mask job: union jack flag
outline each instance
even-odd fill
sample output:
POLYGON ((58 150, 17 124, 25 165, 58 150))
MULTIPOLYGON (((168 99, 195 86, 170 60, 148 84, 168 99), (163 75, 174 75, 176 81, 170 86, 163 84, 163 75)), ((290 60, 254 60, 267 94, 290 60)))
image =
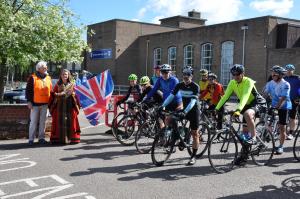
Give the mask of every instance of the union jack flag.
POLYGON ((82 82, 82 84, 75 87, 75 91, 77 96, 78 96, 80 103, 83 109, 84 113, 90 124, 94 125, 94 126, 98 124, 99 122, 100 117, 105 113, 105 111, 114 89, 114 86, 112 78, 110 72, 107 70, 92 78, 87 80, 86 82, 82 82))

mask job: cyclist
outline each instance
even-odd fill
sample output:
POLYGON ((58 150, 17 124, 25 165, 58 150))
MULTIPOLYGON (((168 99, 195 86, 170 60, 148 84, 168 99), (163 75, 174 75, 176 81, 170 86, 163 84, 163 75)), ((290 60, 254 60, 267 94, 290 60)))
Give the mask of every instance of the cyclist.
POLYGON ((211 99, 211 96, 208 94, 210 93, 204 92, 206 90, 209 83, 208 78, 208 70, 204 69, 201 69, 200 72, 200 76, 201 80, 199 82, 200 90, 200 94, 199 99, 202 100, 206 100, 204 101, 211 99))
MULTIPOLYGON (((151 91, 153 87, 150 83, 150 80, 148 76, 143 76, 140 80, 140 84, 142 88, 142 92, 141 97, 138 101, 139 102, 141 102, 147 94, 151 91)), ((161 91, 157 90, 157 92, 153 94, 153 95, 152 99, 150 99, 144 103, 148 104, 146 105, 150 105, 154 103, 159 104, 161 104, 162 103, 163 95, 161 91)))
POLYGON ((153 71, 154 69, 154 74, 151 78, 150 83, 151 85, 155 85, 156 82, 159 78, 161 76, 160 71, 160 66, 158 65, 156 66, 154 66, 153 71))
MULTIPOLYGON (((208 79, 209 83, 206 89, 204 92, 204 93, 208 92, 211 97, 211 98, 209 101, 209 110, 214 110, 222 96, 224 95, 224 92, 223 85, 217 82, 217 75, 213 73, 209 73, 208 75, 208 79)), ((219 112, 218 110, 218 118, 217 127, 218 129, 222 129, 222 121, 224 108, 222 107, 221 107, 219 112)))
MULTIPOLYGON (((160 68, 161 76, 156 82, 152 90, 148 93, 146 98, 143 101, 143 102, 150 99, 158 90, 162 91, 163 95, 163 100, 167 99, 167 98, 171 93, 175 87, 178 82, 179 82, 177 78, 173 76, 171 76, 171 66, 167 64, 163 64, 160 68)), ((166 109, 172 111, 179 110, 182 106, 182 99, 180 94, 178 92, 170 104, 166 107, 166 109)))
POLYGON ((116 105, 119 105, 125 102, 130 96, 130 95, 134 95, 133 96, 134 101, 136 101, 141 98, 142 90, 141 92, 141 87, 137 84, 137 80, 138 78, 136 74, 130 74, 128 78, 130 85, 128 90, 126 96, 117 102, 116 105))
POLYGON ((272 101, 272 107, 276 109, 278 109, 279 123, 278 121, 279 126, 280 138, 280 144, 276 149, 276 153, 278 154, 282 154, 283 152, 283 147, 284 141, 286 137, 286 127, 288 116, 288 111, 292 108, 292 104, 290 98, 290 84, 286 81, 283 78, 283 77, 287 71, 283 68, 277 65, 272 67, 271 72, 272 70, 272 76, 273 80, 267 83, 265 90, 266 93, 271 95, 272 101))
POLYGON ((193 140, 193 145, 192 147, 193 149, 191 157, 187 165, 194 165, 196 161, 195 157, 200 143, 199 138, 199 134, 200 114, 198 99, 199 93, 199 87, 196 83, 192 81, 193 73, 193 68, 190 66, 185 66, 182 71, 183 75, 183 82, 178 83, 175 87, 173 91, 164 102, 162 106, 162 107, 166 107, 167 105, 171 103, 175 96, 179 93, 181 93, 182 98, 183 102, 183 106, 184 110, 180 112, 179 112, 182 118, 186 117, 185 118, 190 121, 190 126, 192 134, 193 140))
MULTIPOLYGON (((300 89, 300 78, 299 76, 294 74, 295 68, 295 66, 291 64, 287 64, 285 67, 285 68, 287 71, 286 75, 284 78, 284 80, 288 82, 290 85, 290 97, 292 105, 292 109, 289 112, 289 116, 290 120, 289 125, 289 132, 287 132, 287 139, 292 141, 294 132, 296 129, 296 119, 295 121, 297 108, 299 104, 298 98, 299 100, 298 89, 300 89)), ((298 114, 300 110, 298 108, 298 114)))
MULTIPOLYGON (((252 145, 257 143, 256 138, 256 133, 254 119, 256 110, 257 110, 255 97, 253 93, 256 90, 255 85, 255 81, 250 78, 245 76, 244 66, 239 64, 234 64, 231 69, 231 73, 233 78, 229 83, 225 92, 224 97, 223 95, 216 107, 216 110, 219 111, 229 98, 234 91, 239 100, 239 103, 236 110, 233 114, 233 117, 239 117, 241 113, 243 116, 243 130, 242 128, 244 142, 252 145), (247 133, 250 132, 250 135, 247 133)), ((241 156, 236 160, 235 164, 239 165, 247 162, 247 158, 242 153, 241 156)))

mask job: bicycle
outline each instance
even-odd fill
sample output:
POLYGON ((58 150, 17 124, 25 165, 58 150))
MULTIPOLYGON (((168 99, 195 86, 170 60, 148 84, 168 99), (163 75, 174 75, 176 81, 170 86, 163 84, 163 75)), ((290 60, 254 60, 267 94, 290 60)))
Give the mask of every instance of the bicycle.
POLYGON ((294 158, 298 161, 300 161, 300 131, 298 131, 295 137, 293 146, 293 150, 294 158))
POLYGON ((152 144, 156 134, 161 130, 160 125, 160 123, 164 121, 161 118, 161 116, 158 111, 159 107, 159 106, 154 105, 153 107, 148 109, 147 111, 147 115, 148 117, 147 121, 143 123, 137 132, 135 136, 135 145, 138 152, 142 154, 145 154, 150 152, 152 147, 152 144))
POLYGON ((121 113, 114 119, 112 129, 113 134, 119 143, 125 146, 130 146, 134 144, 135 142, 135 134, 139 128, 143 123, 145 121, 145 117, 144 117, 146 114, 144 110, 144 104, 134 103, 136 102, 132 102, 128 103, 128 110, 121 114, 121 113), (118 118, 122 118, 119 120, 118 122, 118 118))
POLYGON ((267 129, 272 133, 275 145, 278 146, 280 141, 280 135, 278 123, 279 122, 279 118, 278 113, 276 109, 269 108, 269 109, 262 120, 256 124, 256 130, 258 131, 262 131, 265 129, 267 129))
MULTIPOLYGON (((171 155, 174 151, 175 147, 178 147, 180 151, 183 151, 186 147, 189 154, 190 156, 192 153, 192 148, 191 150, 192 145, 191 132, 188 128, 185 127, 186 124, 183 124, 182 120, 178 114, 179 113, 173 112, 163 111, 162 114, 168 117, 170 117, 171 121, 170 119, 169 129, 164 132, 161 132, 155 136, 151 151, 151 156, 153 164, 157 166, 163 166, 165 162, 169 159, 171 155)), ((204 126, 208 132, 209 128, 206 123, 202 123, 204 129, 204 126)))
POLYGON ((233 169, 238 157, 238 142, 242 145, 241 153, 241 157, 247 159, 251 156, 253 162, 257 165, 268 165, 270 162, 273 156, 275 148, 275 145, 272 133, 266 130, 262 131, 257 131, 256 140, 257 138, 257 144, 251 145, 245 142, 240 135, 239 131, 235 130, 234 125, 238 125, 240 129, 241 122, 239 120, 235 120, 231 115, 235 112, 233 111, 226 111, 223 115, 230 115, 230 119, 225 121, 225 127, 221 130, 216 130, 216 133, 209 144, 208 152, 208 156, 211 167, 218 173, 223 173, 231 171, 233 169), (218 138, 218 143, 213 141, 218 138))

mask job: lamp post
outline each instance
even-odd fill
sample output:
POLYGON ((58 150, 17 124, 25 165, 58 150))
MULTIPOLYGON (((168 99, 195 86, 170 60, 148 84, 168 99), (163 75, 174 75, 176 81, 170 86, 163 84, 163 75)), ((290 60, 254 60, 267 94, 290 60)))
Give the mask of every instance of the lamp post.
POLYGON ((146 41, 146 61, 145 68, 146 66, 145 70, 146 72, 146 76, 149 75, 147 74, 148 70, 147 67, 148 69, 148 58, 149 44, 150 40, 148 38, 146 41))
POLYGON ((243 40, 242 55, 242 65, 246 64, 245 63, 245 45, 246 39, 245 41, 246 36, 246 32, 248 29, 248 27, 246 23, 245 25, 241 27, 241 30, 243 30, 243 40))

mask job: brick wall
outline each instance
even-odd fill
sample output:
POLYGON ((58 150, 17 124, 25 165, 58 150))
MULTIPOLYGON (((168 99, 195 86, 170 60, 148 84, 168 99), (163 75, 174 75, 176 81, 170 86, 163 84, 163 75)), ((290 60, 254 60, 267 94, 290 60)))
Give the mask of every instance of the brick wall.
POLYGON ((13 139, 20 138, 28 136, 28 129, 30 114, 30 110, 28 109, 26 104, 0 104, 0 139, 13 139))

